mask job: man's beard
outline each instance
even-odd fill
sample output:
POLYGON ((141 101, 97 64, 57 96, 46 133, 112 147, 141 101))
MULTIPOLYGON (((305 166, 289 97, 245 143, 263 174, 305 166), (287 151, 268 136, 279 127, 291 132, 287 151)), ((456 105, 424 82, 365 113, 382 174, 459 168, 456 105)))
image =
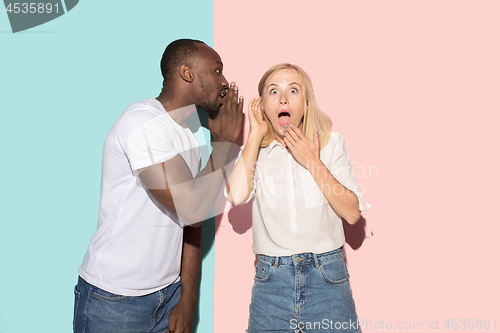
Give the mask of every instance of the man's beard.
POLYGON ((214 119, 217 118, 218 114, 220 110, 220 108, 216 109, 206 110, 208 114, 208 116, 210 119, 214 119))
POLYGON ((217 117, 220 110, 220 107, 217 101, 213 103, 208 102, 208 96, 206 96, 205 103, 201 108, 208 112, 208 116, 210 119, 214 119, 217 117))
POLYGON ((218 102, 218 95, 217 98, 214 102, 210 102, 210 98, 209 93, 206 89, 203 81, 201 81, 201 86, 203 93, 203 99, 204 103, 205 104, 200 107, 206 111, 207 111, 209 119, 214 119, 217 117, 220 110, 220 105, 218 102))

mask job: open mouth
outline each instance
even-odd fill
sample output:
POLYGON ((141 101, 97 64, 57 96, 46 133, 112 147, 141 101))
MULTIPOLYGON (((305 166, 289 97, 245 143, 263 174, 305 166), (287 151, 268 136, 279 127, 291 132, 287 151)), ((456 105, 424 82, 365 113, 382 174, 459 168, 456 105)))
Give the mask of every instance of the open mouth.
POLYGON ((288 112, 280 112, 278 115, 279 125, 282 127, 288 126, 290 122, 290 113, 288 112))
POLYGON ((222 99, 224 99, 227 93, 227 90, 225 89, 221 91, 219 95, 222 99))

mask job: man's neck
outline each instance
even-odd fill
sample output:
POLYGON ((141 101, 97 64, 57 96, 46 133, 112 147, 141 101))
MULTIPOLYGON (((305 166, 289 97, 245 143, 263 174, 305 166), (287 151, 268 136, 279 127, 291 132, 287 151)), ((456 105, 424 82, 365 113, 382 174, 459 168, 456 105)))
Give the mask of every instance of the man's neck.
POLYGON ((194 104, 188 105, 179 102, 174 100, 165 98, 165 96, 161 96, 164 94, 160 94, 156 99, 160 102, 165 110, 176 123, 184 127, 186 121, 189 117, 197 112, 197 108, 194 104))

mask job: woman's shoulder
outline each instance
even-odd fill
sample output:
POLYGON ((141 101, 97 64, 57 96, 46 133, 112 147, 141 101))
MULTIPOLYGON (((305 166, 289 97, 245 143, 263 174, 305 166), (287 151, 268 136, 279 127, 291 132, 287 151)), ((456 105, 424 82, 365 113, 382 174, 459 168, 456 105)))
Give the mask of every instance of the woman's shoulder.
POLYGON ((342 134, 339 132, 332 129, 331 128, 330 133, 331 138, 339 139, 343 138, 342 134))
POLYGON ((343 135, 339 131, 331 130, 330 134, 330 138, 327 144, 321 149, 320 156, 324 163, 328 166, 333 164, 338 158, 344 154, 345 150, 345 143, 343 135))
POLYGON ((344 140, 344 139, 343 135, 339 132, 332 129, 330 132, 330 138, 328 142, 325 146, 324 148, 331 147, 333 147, 332 148, 338 144, 343 144, 344 140))

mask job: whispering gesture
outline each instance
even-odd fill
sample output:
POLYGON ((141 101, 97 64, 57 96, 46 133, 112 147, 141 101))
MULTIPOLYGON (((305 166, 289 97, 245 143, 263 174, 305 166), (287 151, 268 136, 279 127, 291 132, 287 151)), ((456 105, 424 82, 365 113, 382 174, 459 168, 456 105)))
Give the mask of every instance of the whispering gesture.
POLYGON ((233 81, 227 91, 224 103, 220 108, 220 111, 216 119, 208 119, 208 127, 214 137, 214 141, 220 141, 235 142, 238 138, 241 131, 243 118, 242 112, 243 110, 243 97, 238 97, 238 88, 233 81))
POLYGON ((313 138, 313 143, 308 139, 299 128, 291 125, 286 128, 284 141, 297 161, 303 166, 307 169, 309 169, 313 162, 318 162, 320 159, 320 147, 318 130, 314 131, 313 138))

